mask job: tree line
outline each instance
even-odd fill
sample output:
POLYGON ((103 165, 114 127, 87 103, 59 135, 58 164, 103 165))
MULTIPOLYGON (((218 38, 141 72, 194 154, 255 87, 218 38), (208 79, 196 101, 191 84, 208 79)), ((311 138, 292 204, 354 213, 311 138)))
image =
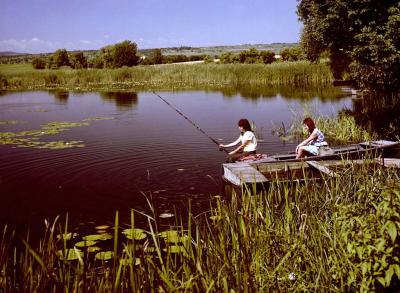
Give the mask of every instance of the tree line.
MULTIPOLYGON (((64 66, 68 66, 74 69, 95 68, 118 68, 124 66, 148 65, 178 63, 192 61, 203 61, 206 63, 212 62, 216 59, 219 59, 221 63, 245 63, 250 64, 255 63, 270 64, 276 60, 274 51, 264 50, 259 51, 254 48, 248 50, 244 50, 236 54, 229 52, 224 53, 219 56, 212 56, 205 54, 187 56, 182 54, 174 55, 163 55, 161 49, 155 49, 147 56, 139 56, 136 43, 127 40, 123 42, 101 48, 95 56, 89 57, 82 52, 76 52, 70 53, 65 49, 60 49, 46 57, 41 56, 33 58, 31 63, 35 69, 57 69, 64 66)), ((287 61, 296 61, 304 58, 300 48, 296 47, 293 48, 284 48, 280 53, 282 60, 287 61)))

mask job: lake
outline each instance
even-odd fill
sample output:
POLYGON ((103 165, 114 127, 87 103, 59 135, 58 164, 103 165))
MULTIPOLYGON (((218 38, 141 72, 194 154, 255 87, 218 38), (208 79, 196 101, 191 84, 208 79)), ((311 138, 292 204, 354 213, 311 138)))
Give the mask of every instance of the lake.
MULTIPOLYGON (((126 93, 111 92, 105 93, 91 92, 87 93, 34 91, 36 92, 3 92, 0 96, 0 132, 19 133, 27 130, 28 141, 19 141, 20 145, 12 144, 0 145, 0 223, 24 227, 28 225, 35 226, 46 218, 52 219, 57 215, 64 215, 68 212, 69 219, 74 223, 89 223, 98 225, 113 222, 116 209, 120 211, 122 219, 128 221, 130 209, 149 212, 147 198, 151 200, 158 214, 186 211, 190 201, 194 214, 209 209, 209 197, 223 194, 222 167, 226 154, 219 151, 217 145, 165 103, 152 92, 126 93)), ((289 126, 294 112, 303 113, 304 107, 322 115, 336 115, 341 109, 352 109, 352 98, 344 96, 329 99, 316 96, 301 99, 277 93, 269 96, 244 97, 240 94, 225 95, 220 92, 195 91, 159 92, 157 93, 187 116, 211 137, 223 143, 233 142, 238 136, 237 120, 247 118, 255 123, 259 143, 258 152, 268 154, 295 150, 296 143, 283 142, 271 132, 275 126, 289 126)))

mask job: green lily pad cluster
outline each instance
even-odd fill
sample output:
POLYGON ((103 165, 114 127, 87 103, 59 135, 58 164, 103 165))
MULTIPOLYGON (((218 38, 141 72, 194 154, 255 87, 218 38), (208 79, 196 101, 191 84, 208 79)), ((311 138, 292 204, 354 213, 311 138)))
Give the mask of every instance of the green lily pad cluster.
POLYGON ((146 238, 147 236, 145 230, 136 228, 133 228, 129 229, 125 229, 121 232, 129 239, 132 240, 142 240, 146 238))
POLYGON ((59 251, 58 249, 57 254, 61 260, 72 261, 72 260, 76 260, 83 257, 83 252, 78 249, 74 248, 70 248, 72 249, 60 250, 59 251))
POLYGON ((11 120, 9 121, 0 121, 0 125, 11 125, 20 123, 19 121, 11 120))
POLYGON ((164 231, 159 234, 161 238, 163 238, 167 245, 164 249, 163 247, 163 251, 169 253, 179 254, 185 257, 188 257, 188 250, 190 243, 190 237, 187 235, 175 230, 170 230, 168 231, 164 231))
MULTIPOLYGON (((104 117, 89 117, 80 122, 67 122, 63 121, 59 122, 50 122, 42 125, 40 129, 36 130, 13 132, 0 132, 0 145, 12 145, 19 147, 42 149, 50 149, 55 150, 80 147, 84 147, 86 145, 81 141, 65 141, 61 140, 57 141, 41 141, 40 138, 44 136, 55 135, 75 127, 90 126, 88 121, 103 120, 109 120, 114 118, 104 117)), ((17 124, 17 121, 0 121, 4 124, 17 124)))
POLYGON ((113 117, 89 117, 82 120, 83 121, 96 121, 107 120, 111 120, 115 118, 113 117))

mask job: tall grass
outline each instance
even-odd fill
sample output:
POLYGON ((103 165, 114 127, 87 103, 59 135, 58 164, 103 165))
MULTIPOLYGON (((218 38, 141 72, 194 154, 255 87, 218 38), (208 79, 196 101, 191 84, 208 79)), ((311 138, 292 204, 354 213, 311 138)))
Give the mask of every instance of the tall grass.
POLYGON ((378 138, 376 134, 368 131, 357 124, 354 117, 343 113, 336 116, 323 116, 311 113, 307 108, 303 113, 293 112, 292 120, 286 131, 285 125, 280 126, 276 125, 273 128, 273 132, 279 136, 284 140, 303 140, 308 134, 304 132, 302 120, 306 117, 312 117, 315 122, 317 128, 323 132, 327 141, 333 146, 349 143, 358 143, 364 141, 376 140, 378 138))
MULTIPOLYGON (((68 232, 68 225, 62 226, 57 223, 47 224, 47 232, 38 248, 32 247, 26 239, 24 246, 13 246, 13 235, 6 227, 1 237, 0 258, 0 287, 2 291, 91 292, 267 292, 273 291, 294 292, 342 292, 388 290, 400 290, 400 268, 399 264, 400 244, 400 180, 398 170, 384 169, 374 164, 367 167, 350 166, 346 177, 326 178, 318 183, 310 181, 301 186, 288 184, 275 183, 267 190, 254 195, 252 188, 244 188, 240 196, 234 191, 229 198, 216 198, 212 204, 210 212, 204 215, 194 216, 189 212, 188 222, 181 222, 175 230, 181 240, 167 241, 161 236, 156 218, 153 214, 146 215, 148 220, 147 239, 122 241, 118 234, 119 222, 116 214, 112 260, 105 262, 93 261, 88 253, 73 261, 67 261, 57 255, 56 250, 67 249, 66 241, 55 237, 57 225, 61 233, 68 232)), ((132 212, 131 228, 135 223, 135 216, 132 212)))
POLYGON ((152 66, 138 66, 130 68, 107 69, 71 70, 62 69, 56 70, 36 70, 27 67, 25 71, 8 69, 6 65, 0 65, 0 89, 42 89, 59 88, 75 90, 112 89, 168 89, 201 87, 205 88, 218 87, 256 86, 260 87, 273 86, 325 86, 331 83, 332 76, 326 64, 311 64, 301 61, 288 63, 280 62, 268 65, 254 64, 193 64, 189 65, 179 64, 152 66))

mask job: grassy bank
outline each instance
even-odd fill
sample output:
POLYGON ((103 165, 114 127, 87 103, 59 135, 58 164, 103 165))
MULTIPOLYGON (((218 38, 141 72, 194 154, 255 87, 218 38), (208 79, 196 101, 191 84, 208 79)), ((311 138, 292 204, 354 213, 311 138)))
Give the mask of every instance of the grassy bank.
POLYGON ((319 182, 308 182, 295 188, 286 184, 275 184, 268 190, 254 196, 251 190, 244 190, 243 195, 215 199, 209 213, 195 217, 190 216, 188 222, 181 223, 172 231, 160 233, 154 215, 147 215, 149 225, 146 231, 134 228, 134 212, 129 229, 123 229, 117 214, 114 229, 105 239, 110 239, 109 251, 100 253, 92 249, 94 237, 73 238, 69 233, 72 229, 65 223, 47 224, 47 231, 39 245, 34 247, 26 237, 22 246, 14 245, 15 235, 5 227, 0 238, 0 287, 2 291, 43 292, 203 292, 267 292, 271 291, 296 292, 312 291, 317 292, 340 292, 392 290, 399 290, 400 268, 399 264, 400 246, 400 179, 397 169, 383 169, 376 164, 366 168, 357 169, 353 167, 343 173, 349 176, 338 178, 327 178, 319 182))
POLYGON ((272 86, 325 86, 330 84, 332 77, 330 70, 325 64, 310 64, 306 62, 278 62, 269 65, 253 64, 198 64, 186 65, 182 64, 153 66, 139 66, 130 68, 77 70, 66 69, 52 70, 34 70, 30 64, 20 65, 0 65, 0 89, 7 90, 49 89, 56 88, 71 90, 129 89, 134 90, 169 89, 194 88, 198 87, 205 88, 217 88, 247 86, 267 87, 272 86))

